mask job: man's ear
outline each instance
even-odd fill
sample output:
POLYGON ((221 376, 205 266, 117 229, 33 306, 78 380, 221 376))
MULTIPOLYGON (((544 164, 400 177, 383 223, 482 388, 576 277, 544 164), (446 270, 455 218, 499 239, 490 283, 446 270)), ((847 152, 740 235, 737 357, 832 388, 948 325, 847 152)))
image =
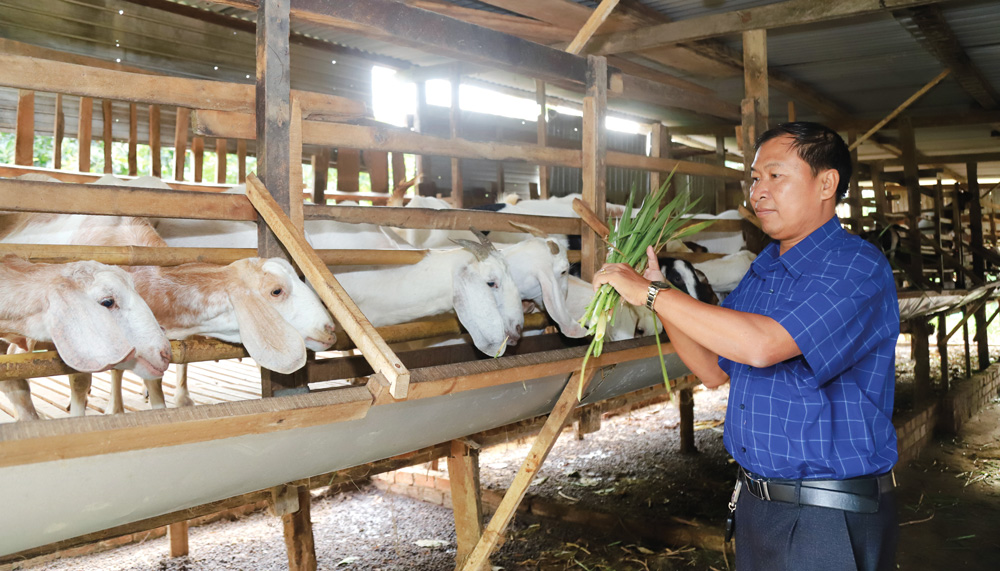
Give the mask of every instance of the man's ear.
POLYGON ((821 199, 835 199, 839 183, 839 172, 835 169, 828 169, 820 174, 821 188, 821 199))

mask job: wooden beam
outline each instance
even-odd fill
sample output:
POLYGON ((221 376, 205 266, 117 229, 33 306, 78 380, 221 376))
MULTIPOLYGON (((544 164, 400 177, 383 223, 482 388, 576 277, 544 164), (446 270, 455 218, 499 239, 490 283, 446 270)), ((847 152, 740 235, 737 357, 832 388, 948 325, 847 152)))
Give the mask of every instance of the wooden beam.
POLYGON ((634 52, 711 38, 733 35, 752 30, 765 30, 810 24, 876 13, 888 13, 896 9, 949 0, 843 0, 836 2, 817 2, 813 0, 789 0, 771 4, 661 24, 638 30, 615 33, 597 37, 592 40, 593 53, 606 54, 634 52))
POLYGON ((455 522, 457 543, 456 568, 461 569, 479 541, 482 534, 482 518, 483 514, 480 490, 479 450, 468 445, 466 441, 453 440, 448 458, 448 471, 455 522))
POLYGON ((476 546, 462 569, 466 571, 481 571, 488 563, 488 558, 496 546, 538 471, 561 433, 578 401, 577 394, 582 392, 592 379, 594 368, 586 377, 582 377, 578 372, 571 375, 557 402, 532 446, 514 479, 476 546))
POLYGON ((400 228, 435 228, 466 229, 471 226, 483 231, 516 231, 510 223, 515 222, 534 226, 548 233, 573 234, 580 234, 580 220, 576 218, 526 215, 516 215, 465 209, 440 210, 402 207, 381 207, 376 209, 360 206, 320 206, 310 205, 305 208, 305 219, 328 219, 343 222, 357 223, 362 221, 400 228))
POLYGON ((162 178, 160 126, 160 121, 161 117, 160 112, 160 107, 157 105, 149 105, 149 142, 151 157, 151 175, 157 178, 162 178))
POLYGON ((138 125, 137 105, 134 103, 129 103, 129 127, 128 150, 128 176, 137 176, 137 165, 138 125))
MULTIPOLYGON (((606 219, 607 147, 607 133, 605 123, 607 104, 607 63, 605 58, 597 56, 588 56, 588 82, 584 105, 582 136, 582 200, 595 214, 600 221, 606 219)), ((581 277, 589 282, 605 261, 605 246, 600 238, 590 227, 582 229, 581 242, 582 259, 581 266, 581 277)))
POLYGON ((584 25, 566 48, 565 51, 572 54, 579 54, 582 49, 608 17, 617 5, 619 0, 602 0, 590 15, 584 25))
MULTIPOLYGON (((451 96, 451 103, 449 111, 449 119, 450 135, 452 139, 460 139, 461 119, 460 92, 461 82, 461 74, 457 72, 450 78, 451 96)), ((463 208, 464 202, 464 184, 460 158, 451 158, 451 203, 454 208, 463 208)))
MULTIPOLYGON (((1000 162, 1000 152, 970 152, 945 155, 925 155, 921 158, 918 158, 918 165, 949 164, 966 164, 967 162, 986 163, 991 163, 1000 162)), ((905 164, 902 158, 884 160, 883 164, 887 166, 900 166, 905 164)))
MULTIPOLYGON (((968 178, 968 190, 972 198, 969 206, 970 222, 969 228, 971 235, 970 244, 973 255, 973 275, 981 280, 986 280, 986 260, 979 252, 984 250, 984 242, 980 188, 978 177, 978 163, 970 162, 965 165, 968 178)), ((989 347, 985 303, 974 312, 975 317, 976 333, 975 338, 977 345, 978 364, 979 370, 984 370, 990 365, 989 347)))
POLYGON ((190 116, 190 110, 183 107, 177 107, 176 114, 174 144, 175 150, 174 179, 180 182, 184 180, 185 163, 188 137, 188 128, 190 116))
POLYGON ((555 40, 566 41, 573 37, 570 29, 528 18, 484 11, 480 9, 464 7, 440 0, 404 0, 404 4, 434 12, 472 24, 500 32, 517 36, 541 44, 550 44, 555 40))
MULTIPOLYGON (((544 82, 540 80, 535 81, 536 89, 535 94, 536 98, 536 102, 539 108, 539 113, 536 120, 537 142, 538 146, 543 148, 547 146, 548 136, 548 123, 547 106, 546 87, 544 82)), ((548 199, 550 196, 550 190, 549 179, 550 171, 547 165, 538 165, 539 185, 539 199, 548 199)))
POLYGON ((18 98, 15 131, 15 146, 14 163, 20 165, 32 165, 34 156, 34 139, 35 131, 34 122, 35 100, 35 92, 21 89, 18 94, 18 98))
POLYGON ((313 181, 313 204, 322 205, 326 205, 326 192, 328 183, 329 159, 329 149, 326 147, 321 147, 318 152, 312 155, 313 181))
POLYGON ((217 164, 216 181, 217 184, 227 184, 227 170, 228 144, 226 138, 216 138, 216 148, 215 148, 217 164))
MULTIPOLYGON (((140 103, 168 105, 196 109, 208 109, 249 113, 254 111, 254 86, 250 85, 152 75, 103 69, 16 55, 0 54, 0 69, 5 70, 0 76, 0 86, 140 103)), ((328 120, 346 120, 368 117, 370 113, 365 103, 338 96, 293 90, 302 103, 305 117, 324 118, 328 120)))
POLYGON ((191 150, 193 158, 193 176, 194 182, 199 183, 203 182, 204 154, 204 138, 196 136, 192 138, 191 145, 191 150))
POLYGON ((247 196, 258 210, 261 216, 274 231, 320 297, 344 330, 358 346, 373 368, 389 382, 391 395, 397 399, 406 399, 409 372, 384 341, 380 338, 372 325, 308 244, 300 231, 294 228, 257 177, 251 174, 247 180, 247 196))
POLYGON ((54 144, 53 151, 53 169, 61 169, 62 163, 62 144, 65 133, 65 119, 63 109, 62 94, 57 92, 55 100, 55 115, 53 131, 54 144))
POLYGON ((359 149, 342 147, 337 149, 337 159, 336 163, 337 175, 337 191, 347 193, 354 193, 359 192, 360 188, 359 181, 361 156, 361 152, 359 149))
POLYGON ((622 99, 647 103, 671 109, 680 109, 713 116, 725 119, 735 119, 739 117, 739 109, 734 105, 713 96, 690 91, 654 81, 626 74, 615 72, 612 77, 611 88, 607 95, 613 99, 622 99))
MULTIPOLYGON (((77 137, 78 141, 78 170, 81 172, 90 172, 92 129, 93 100, 88 97, 81 97, 79 105, 77 137)), ((3 69, 2 58, 0 55, 0 69, 3 69)), ((6 69, 4 74, 0 74, 0 76, 6 75, 6 69)))
POLYGON ((898 106, 883 119, 877 123, 872 128, 851 144, 849 150, 855 149, 885 125, 941 81, 952 71, 949 69, 945 69, 902 103, 898 106))

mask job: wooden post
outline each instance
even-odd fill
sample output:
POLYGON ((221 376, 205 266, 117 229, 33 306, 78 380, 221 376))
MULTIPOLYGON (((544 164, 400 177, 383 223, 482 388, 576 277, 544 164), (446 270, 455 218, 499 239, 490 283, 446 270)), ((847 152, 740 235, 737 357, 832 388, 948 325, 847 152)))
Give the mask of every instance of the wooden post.
POLYGON ((93 101, 90 97, 80 97, 78 120, 78 170, 81 172, 90 172, 93 101))
POLYGON ((788 122, 796 122, 796 111, 794 101, 789 100, 787 105, 788 113, 787 112, 788 118, 788 122))
POLYGON ((194 166, 194 175, 193 173, 194 182, 200 183, 203 179, 204 153, 204 138, 195 136, 192 140, 191 144, 194 166))
POLYGON ((963 327, 962 325, 964 346, 965 376, 967 379, 971 374, 971 359, 970 340, 968 322, 968 306, 963 306, 962 310, 963 316, 963 327))
POLYGON ((18 91, 18 100, 15 131, 15 164, 29 166, 33 165, 34 125, 35 91, 23 90, 18 91))
MULTIPOLYGON (((720 213, 728 209, 729 200, 726 191, 727 184, 725 180, 715 179, 716 192, 715 197, 715 212, 720 213)), ((716 135, 716 164, 723 167, 725 166, 726 154, 725 138, 720 135, 716 135)))
MULTIPOLYGON (((530 450, 479 541, 463 568, 464 571, 479 571, 487 568, 488 558, 500 539, 535 476, 548 455, 578 402, 577 394, 585 389, 594 375, 591 370, 585 379, 578 372, 572 373, 555 406, 543 425, 530 450)), ((589 56, 588 60, 599 59, 594 56, 589 56)))
POLYGON ((326 204, 325 194, 328 182, 329 158, 329 149, 323 146, 318 152, 312 155, 313 178, 313 203, 322 205, 326 204))
POLYGON ((185 160, 187 148, 188 132, 188 127, 190 116, 190 110, 186 108, 178 107, 176 111, 175 134, 174 144, 175 148, 175 164, 174 177, 176 181, 184 181, 185 160))
POLYGON ((149 105, 149 143, 152 161, 151 170, 151 175, 158 178, 162 178, 161 148, 160 131, 160 107, 157 105, 149 105))
MULTIPOLYGON (((606 189, 607 173, 606 162, 607 136, 605 122, 607 107, 607 93, 608 79, 606 58, 598 56, 588 56, 587 86, 584 101, 582 139, 582 200, 596 215, 602 221, 606 219, 606 189)), ((603 265, 605 257, 605 248, 599 236, 587 226, 582 230, 581 251, 581 277, 589 283, 598 269, 603 265)))
POLYGON ((247 147, 246 140, 240 138, 237 142, 238 177, 238 183, 241 184, 246 182, 246 165, 247 147))
POLYGON ((694 409, 693 392, 691 388, 686 388, 679 391, 678 405, 679 409, 679 428, 680 450, 681 454, 693 454, 697 452, 694 436, 694 409))
POLYGON ((137 135, 138 127, 137 104, 130 102, 129 109, 129 127, 128 150, 128 176, 137 176, 137 148, 138 140, 137 135))
MULTIPOLYGON (((752 209, 749 198, 751 182, 751 166, 755 155, 754 146, 757 138, 768 128, 769 98, 766 30, 761 29, 743 32, 743 52, 745 95, 741 104, 742 126, 742 141, 745 172, 743 186, 744 201, 747 208, 752 209)), ((748 222, 743 222, 743 229, 748 250, 759 253, 768 242, 768 236, 748 222)))
POLYGON ((317 569, 317 563, 311 521, 311 495, 308 487, 294 484, 288 484, 272 488, 272 504, 270 510, 273 514, 280 517, 283 525, 286 549, 289 561, 289 571, 312 571, 317 569))
POLYGON ((577 420, 575 433, 577 440, 583 440, 585 435, 599 431, 601 426, 602 420, 600 410, 594 407, 586 407, 581 409, 577 420))
MULTIPOLYGON (((460 138, 461 115, 460 100, 460 94, 461 76, 459 67, 457 65, 451 79, 451 93, 450 126, 451 138, 456 139, 460 138)), ((451 159, 451 203, 454 208, 463 208, 464 202, 464 184, 462 175, 461 162, 459 158, 455 157, 451 159)))
POLYGON ((168 525, 167 528, 170 547, 170 557, 175 558, 189 555, 189 537, 188 533, 189 529, 189 521, 184 521, 176 522, 168 525))
MULTIPOLYGON (((933 239, 938 248, 943 252, 942 220, 944 216, 943 211, 943 202, 944 202, 942 181, 940 172, 939 171, 934 189, 934 210, 933 223, 934 235, 933 239)), ((939 284, 940 289, 944 289, 945 279, 945 265, 943 256, 938 256, 936 259, 939 284)))
POLYGON ((965 258, 964 253, 965 248, 964 237, 964 229, 961 216, 962 212, 957 197, 959 190, 959 185, 957 182, 954 188, 951 213, 953 228, 953 233, 955 237, 955 249, 956 257, 962 264, 962 271, 957 272, 956 277, 956 288, 963 289, 967 287, 968 281, 965 270, 964 262, 965 258))
MULTIPOLYGON (((858 154, 856 148, 850 152, 852 165, 852 176, 849 185, 847 200, 850 210, 849 223, 853 232, 858 235, 863 231, 862 224, 861 191, 859 182, 858 167, 858 154)), ((857 136, 856 130, 850 130, 848 135, 849 141, 854 141, 857 136)))
POLYGON ((921 195, 914 133, 911 122, 908 116, 902 116, 897 122, 899 130, 900 145, 904 164, 904 179, 907 190, 909 206, 909 216, 907 248, 911 254, 911 263, 909 269, 911 287, 920 287, 923 282, 923 265, 921 253, 920 235, 918 225, 921 214, 921 195))
POLYGON ((217 169, 216 182, 219 184, 226 184, 227 180, 227 170, 228 144, 226 139, 222 138, 218 138, 216 141, 216 147, 217 169))
POLYGON ((950 391, 950 380, 948 356, 948 341, 946 321, 946 315, 943 314, 938 317, 938 332, 937 336, 941 370, 941 386, 946 391, 950 391))
POLYGON ((359 191, 360 187, 359 183, 360 165, 360 151, 356 149, 340 148, 337 152, 337 160, 336 164, 337 174, 337 190, 340 192, 355 193, 359 191))
POLYGON ((53 161, 53 169, 61 169, 62 165, 62 142, 65 132, 65 119, 63 111, 62 97, 62 93, 57 93, 55 103, 55 115, 53 133, 54 138, 53 161))
MULTIPOLYGON (((422 81, 416 83, 417 93, 417 99, 414 120, 414 131, 418 133, 426 132, 427 112, 426 83, 422 81)), ((416 175, 419 183, 425 183, 432 180, 432 166, 430 157, 419 153, 416 157, 416 175)))
MULTIPOLYGON (((293 117, 288 71, 289 65, 289 0, 267 0, 259 4, 257 26, 256 114, 256 139, 257 175, 281 210, 287 215, 291 215, 291 124, 293 117)), ((264 397, 307 391, 305 369, 286 375, 261 368, 262 393, 264 397)), ((261 257, 281 257, 291 260, 278 238, 262 217, 258 222, 258 252, 261 257)))
POLYGON ((406 175, 405 156, 403 152, 391 152, 392 179, 393 189, 405 181, 408 180, 406 175))
POLYGON ((873 185, 876 219, 882 224, 887 225, 886 214, 891 212, 891 201, 887 199, 883 176, 883 161, 873 161, 870 165, 871 180, 873 185))
POLYGON ((447 460, 457 540, 456 569, 461 569, 481 538, 483 513, 481 500, 479 466, 479 449, 468 445, 467 441, 453 440, 451 444, 451 452, 447 460))
MULTIPOLYGON (((981 253, 984 248, 984 243, 980 187, 978 179, 978 165, 975 161, 966 164, 968 184, 968 190, 971 196, 970 209, 970 226, 971 238, 970 243, 973 253, 973 274, 982 281, 986 281, 986 265, 985 260, 981 253)), ((989 365, 989 347, 985 303, 977 309, 974 315, 975 320, 978 361, 978 370, 985 370, 989 365)), ((958 201, 957 195, 954 200, 958 201)))
MULTIPOLYGON (((659 121, 651 125, 650 144, 650 156, 654 157, 671 158, 671 137, 669 129, 659 121)), ((657 191, 663 183, 668 173, 660 171, 649 171, 649 193, 651 194, 657 191)), ((675 194, 672 189, 669 193, 671 197, 675 194)), ((665 196, 664 200, 669 202, 670 198, 665 196)))
POLYGON ((103 134, 102 138, 104 145, 104 160, 103 173, 108 174, 113 173, 112 146, 113 131, 112 126, 113 119, 112 102, 106 99, 102 101, 102 120, 103 134))
POLYGON ((912 340, 912 358, 914 362, 914 402, 918 404, 926 403, 931 396, 929 350, 929 324, 927 318, 922 317, 911 320, 910 325, 912 340))
MULTIPOLYGON (((535 80, 536 92, 536 102, 539 107, 539 113, 537 121, 537 144, 543 147, 547 145, 547 105, 546 84, 541 80, 535 80)), ((548 166, 542 165, 538 167, 539 178, 538 189, 540 199, 548 199, 550 195, 549 175, 550 171, 548 166)))

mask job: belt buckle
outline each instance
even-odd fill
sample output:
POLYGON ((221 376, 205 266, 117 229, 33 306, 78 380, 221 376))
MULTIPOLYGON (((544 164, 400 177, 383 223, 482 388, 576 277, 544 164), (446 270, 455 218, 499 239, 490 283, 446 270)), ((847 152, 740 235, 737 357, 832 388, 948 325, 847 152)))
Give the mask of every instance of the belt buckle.
POLYGON ((769 493, 768 485, 767 481, 762 480, 758 482, 761 493, 765 500, 772 501, 769 493))

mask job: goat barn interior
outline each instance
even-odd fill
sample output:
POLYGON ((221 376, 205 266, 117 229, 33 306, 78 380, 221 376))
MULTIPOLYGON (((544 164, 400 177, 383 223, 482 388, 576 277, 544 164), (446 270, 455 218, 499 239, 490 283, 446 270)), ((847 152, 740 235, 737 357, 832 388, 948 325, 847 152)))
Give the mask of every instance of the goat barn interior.
MULTIPOLYGON (((575 423, 581 441, 622 412, 660 405, 676 414, 677 458, 689 458, 708 442, 723 454, 720 421, 696 438, 695 416, 705 397, 726 400, 726 388, 708 392, 675 353, 656 318, 628 305, 619 309, 602 353, 589 358, 590 333, 578 322, 593 293, 589 283, 609 255, 605 241, 634 193, 637 204, 669 182, 661 207, 688 199, 709 227, 660 251, 713 289, 675 284, 705 303, 730 292, 768 241, 748 197, 756 137, 779 123, 813 120, 837 130, 848 144, 855 171, 837 214, 844 228, 877 244, 892 263, 900 311, 896 393, 897 475, 902 492, 923 453, 998 407, 1000 368, 991 352, 998 304, 1000 152, 1000 6, 996 0, 602 0, 330 0, 16 0, 0 3, 0 290, 0 329, 9 346, 0 361, 0 479, 9 491, 0 520, 0 570, 38 567, 167 528, 163 560, 189 555, 188 522, 263 504, 282 521, 288 568, 440 568, 416 558, 372 559, 318 551, 310 509, 314 494, 388 481, 384 494, 399 493, 400 473, 447 459, 440 501, 455 513, 448 567, 459 569, 646 569, 688 556, 688 568, 731 566, 732 545, 723 541, 722 521, 665 514, 642 534, 625 526, 623 512, 574 516, 615 545, 673 525, 647 548, 626 549, 610 564, 582 551, 552 567, 517 552, 510 521, 529 506, 538 519, 574 508, 538 508, 529 490, 561 434, 575 423), (517 474, 496 499, 480 483, 480 457, 493 445, 531 438, 517 474), (602 517, 623 522, 597 530, 602 517)), ((929 562, 934 545, 975 552, 974 560, 995 562, 1000 550, 982 531, 931 540, 917 525, 902 527, 901 562, 929 562)), ((991 523, 1000 524, 1000 473, 994 428, 963 488, 985 493, 991 523)), ((901 519, 922 524, 923 492, 901 519)), ((729 495, 704 495, 700 501, 723 509, 729 495)), ((702 455, 717 470, 726 471, 728 458, 702 455)))

